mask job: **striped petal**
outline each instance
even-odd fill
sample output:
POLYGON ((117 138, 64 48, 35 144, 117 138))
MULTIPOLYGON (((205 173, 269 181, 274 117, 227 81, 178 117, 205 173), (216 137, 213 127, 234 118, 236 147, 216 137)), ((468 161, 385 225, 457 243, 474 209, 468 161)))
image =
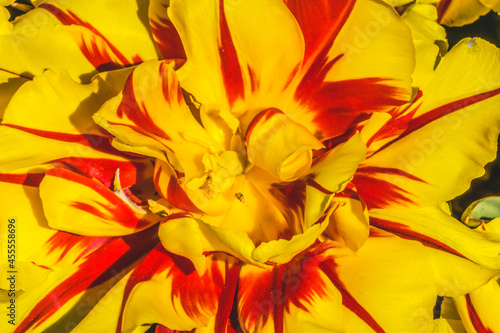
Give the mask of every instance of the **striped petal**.
POLYGON ((151 249, 155 239, 155 230, 146 230, 145 232, 139 233, 124 239, 120 238, 109 239, 92 252, 83 257, 66 268, 54 267, 47 280, 41 286, 28 292, 20 294, 15 301, 20 305, 17 314, 18 322, 13 332, 20 332, 44 330, 53 331, 64 331, 71 330, 87 313, 108 290, 130 269, 131 265, 145 253, 151 249))
MULTIPOLYGON (((8 244, 7 227, 4 222, 15 220, 16 239, 16 252, 15 271, 17 288, 15 292, 16 312, 15 327, 2 320, 2 330, 13 332, 38 331, 40 330, 59 331, 71 330, 72 321, 75 325, 103 294, 103 290, 107 290, 116 282, 116 278, 130 265, 138 259, 143 252, 148 250, 148 244, 156 234, 156 230, 140 233, 127 239, 114 239, 102 237, 83 237, 59 231, 49 228, 43 213, 41 200, 38 195, 38 186, 47 167, 39 167, 26 170, 20 170, 15 173, 0 175, 0 200, 9 208, 0 210, 0 216, 2 223, 1 244, 8 244)), ((7 309, 5 302, 8 298, 2 298, 2 309, 7 309)))
POLYGON ((398 332, 402 331, 419 332, 432 330, 432 308, 436 298, 433 281, 427 278, 433 273, 422 247, 394 237, 373 237, 368 240, 365 245, 356 255, 342 247, 337 247, 331 242, 324 242, 300 254, 289 263, 266 269, 243 265, 238 291, 238 306, 240 321, 247 332, 282 332, 293 331, 299 328, 309 331, 364 332, 398 332), (388 298, 401 301, 387 302, 388 298))
POLYGON ((221 110, 221 114, 230 110, 235 114, 250 112, 251 116, 246 121, 245 128, 253 117, 255 111, 259 111, 266 107, 273 106, 280 108, 287 99, 286 87, 301 63, 303 55, 303 41, 298 24, 282 2, 269 0, 249 1, 228 1, 220 0, 215 3, 211 1, 172 1, 169 11, 169 15, 178 31, 186 51, 188 61, 178 72, 182 86, 209 110, 221 110))
POLYGON ((167 10, 170 4, 170 0, 154 0, 149 3, 148 13, 151 30, 158 49, 164 59, 185 59, 186 55, 178 33, 170 19, 167 10))
POLYGON ((468 332, 494 332, 500 330, 500 321, 495 310, 499 305, 499 296, 500 290, 499 277, 495 276, 488 283, 469 294, 456 298, 455 303, 463 323, 468 332))
POLYGON ((106 159, 121 162, 129 160, 109 145, 109 135, 103 133, 92 120, 91 116, 101 105, 106 100, 112 97, 112 91, 99 79, 88 85, 81 85, 72 80, 66 72, 57 75, 50 71, 46 71, 43 75, 25 83, 13 96, 5 112, 0 128, 0 143, 4 149, 0 161, 2 166, 0 170, 6 172, 17 169, 41 164, 67 158, 67 162, 71 164, 77 163, 83 159, 106 159), (33 142, 37 142, 37 149, 33 149, 33 142))
POLYGON ((407 124, 403 132, 384 145, 362 163, 353 180, 359 194, 365 201, 369 207, 412 206, 418 205, 431 206, 449 200, 462 193, 469 187, 470 181, 484 173, 483 166, 495 158, 497 137, 500 130, 500 115, 497 111, 500 105, 500 83, 497 78, 500 74, 498 63, 500 51, 490 44, 479 39, 469 39, 461 42, 443 58, 427 86, 423 87, 423 93, 415 100, 406 113, 412 119, 398 124, 407 124), (469 70, 469 66, 476 69, 473 73, 469 70))
POLYGON ((0 43, 4 56, 0 58, 0 63, 4 64, 6 69, 19 74, 26 73, 33 75, 40 75, 47 67, 57 72, 64 67, 73 78, 88 81, 98 71, 114 69, 148 60, 157 58, 154 42, 150 36, 149 28, 142 23, 147 20, 147 3, 123 2, 108 2, 104 4, 98 1, 88 1, 84 3, 77 1, 67 1, 63 3, 56 1, 48 1, 23 16, 15 22, 11 34, 0 36, 0 43), (109 10, 107 6, 114 8, 120 7, 120 11, 109 10), (8 57, 9 54, 18 54, 20 57, 8 57), (64 53, 64 57, 59 56, 64 53))
POLYGON ((225 269, 223 261, 212 260, 205 274, 199 275, 189 260, 168 252, 159 244, 155 249, 147 255, 133 272, 125 287, 122 309, 122 313, 117 331, 130 331, 139 326, 146 323, 158 323, 170 328, 180 330, 190 330, 196 327, 207 325, 210 319, 216 315, 218 304, 218 300, 224 286, 225 269), (144 304, 148 304, 148 311, 144 311, 144 304))
POLYGON ((374 209, 370 211, 370 224, 380 229, 387 231, 405 239, 414 240, 420 242, 427 247, 453 254, 459 257, 465 258, 477 263, 486 268, 497 270, 500 266, 500 240, 496 237, 494 233, 484 233, 467 227, 438 208, 428 208, 386 209, 374 209))
POLYGON ((196 120, 184 100, 183 94, 175 72, 175 63, 169 62, 150 61, 142 64, 136 68, 126 81, 123 92, 107 103, 94 116, 95 121, 113 135, 116 142, 120 142, 124 145, 129 146, 128 150, 143 154, 147 152, 152 156, 168 161, 169 157, 177 171, 183 173, 187 182, 204 174, 204 167, 202 163, 202 155, 210 153, 210 146, 216 151, 220 150, 217 144, 196 120), (168 158, 164 155, 168 151, 168 158))
POLYGON ((55 229, 86 236, 119 236, 134 233, 144 229, 159 221, 159 217, 134 203, 124 194, 113 192, 97 181, 60 168, 54 168, 47 172, 40 185, 40 195, 46 217, 50 226, 55 229))
POLYGON ((409 30, 392 8, 374 1, 344 1, 340 2, 320 1, 311 4, 295 1, 287 2, 302 28, 306 44, 306 60, 301 73, 302 79, 295 92, 296 108, 292 108, 294 119, 303 124, 313 133, 325 139, 340 135, 357 123, 367 119, 367 115, 377 111, 382 112, 407 102, 410 97, 410 76, 414 67, 414 51, 409 30))

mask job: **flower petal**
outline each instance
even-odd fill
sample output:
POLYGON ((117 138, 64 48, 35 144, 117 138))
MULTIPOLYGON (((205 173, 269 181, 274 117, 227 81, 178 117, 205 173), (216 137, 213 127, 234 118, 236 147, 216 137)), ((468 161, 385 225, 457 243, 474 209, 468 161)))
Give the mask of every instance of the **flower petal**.
POLYGON ((469 294, 456 298, 455 302, 457 309, 468 332, 494 332, 500 330, 500 321, 495 310, 499 305, 499 295, 500 291, 499 276, 496 276, 483 286, 469 294))
POLYGON ((170 4, 170 0, 153 0, 150 1, 148 10, 149 20, 153 37, 160 52, 164 59, 186 59, 186 55, 178 33, 168 15, 167 9, 170 4))
POLYGON ((199 219, 183 213, 170 215, 160 226, 159 234, 162 244, 167 250, 190 259, 200 274, 206 270, 206 254, 217 252, 222 252, 234 256, 243 261, 260 266, 270 263, 285 263, 292 259, 296 254, 301 252, 315 242, 328 225, 322 222, 327 219, 332 210, 325 212, 326 217, 300 234, 296 234, 289 239, 281 239, 264 242, 257 246, 253 243, 248 234, 243 231, 212 226, 199 219), (189 235, 190 239, 196 239, 196 242, 188 241, 186 237, 178 237, 179 234, 189 235))
POLYGON ((324 23, 327 27, 328 35, 324 36, 320 42, 307 36, 315 32, 306 32, 306 48, 316 48, 301 73, 302 79, 295 93, 297 107, 292 109, 291 117, 305 126, 313 133, 326 139, 340 135, 368 115, 377 111, 383 112, 410 100, 410 77, 414 67, 414 50, 409 30, 392 8, 378 2, 365 0, 354 3, 350 2, 335 3, 335 9, 331 9, 327 1, 321 1, 319 9, 314 5, 302 5, 296 14, 299 22, 317 21, 316 13, 324 8, 327 14, 322 14, 320 18, 327 16, 328 20, 324 23), (331 26, 327 26, 330 21, 336 22, 331 26))
POLYGON ((29 166, 37 165, 64 158, 104 158, 124 161, 123 155, 109 145, 108 138, 92 121, 91 114, 95 112, 105 100, 111 97, 109 90, 99 79, 88 85, 82 85, 75 82, 63 71, 59 76, 50 71, 46 71, 43 75, 25 83, 12 98, 6 110, 0 129, 0 143, 4 148, 4 152, 0 158, 1 170, 5 172, 29 166), (33 144, 36 140, 38 149, 33 149, 33 144))
POLYGON ((472 0, 440 0, 438 7, 439 23, 448 26, 462 26, 474 22, 481 16, 487 14, 491 9, 483 5, 482 1, 472 0))
POLYGON ((0 96, 0 121, 2 120, 4 115, 5 109, 14 94, 28 79, 16 74, 11 73, 7 71, 0 69, 0 87, 1 91, 0 96))
POLYGON ((17 333, 35 329, 40 330, 58 331, 71 330, 70 325, 76 325, 90 309, 119 279, 142 254, 150 249, 154 233, 149 230, 126 239, 118 238, 110 239, 96 250, 66 268, 54 267, 47 280, 40 287, 19 295, 16 302, 25 306, 17 308, 17 316, 19 320, 14 331, 17 333))
POLYGON ((282 2, 269 0, 232 2, 219 0, 215 4, 211 1, 173 1, 169 10, 169 15, 178 31, 186 51, 188 62, 177 72, 183 88, 190 92, 209 110, 223 110, 238 113, 262 109, 271 105, 281 107, 280 101, 286 100, 285 88, 303 59, 303 40, 298 26, 293 17, 282 2))
POLYGON ((396 138, 379 149, 361 165, 353 181, 360 195, 370 207, 407 206, 423 205, 430 206, 449 200, 462 193, 469 187, 470 181, 484 173, 484 165, 495 158, 497 137, 500 130, 500 113, 496 112, 500 105, 500 68, 499 63, 500 51, 490 44, 480 39, 469 39, 461 42, 443 58, 427 86, 423 88, 423 94, 413 102, 414 114, 405 131, 396 138), (475 68, 473 74, 468 68, 475 68), (444 182, 449 186, 441 186, 444 182))
POLYGON ((484 233, 467 227, 438 208, 427 207, 427 208, 376 209, 370 210, 370 224, 380 229, 385 230, 405 239, 414 240, 420 242, 424 245, 431 248, 440 250, 475 262, 486 268, 496 270, 500 268, 500 238, 493 233, 484 233))
POLYGON ((305 175, 309 171, 312 161, 312 149, 319 149, 324 147, 306 128, 290 119, 281 111, 275 108, 271 108, 260 112, 252 121, 249 126, 246 133, 246 145, 248 161, 264 169, 274 176, 284 181, 293 180, 305 175))
POLYGON ((305 225, 310 226, 317 221, 324 212, 330 203, 333 195, 344 190, 345 187, 352 178, 359 164, 365 159, 366 151, 366 146, 358 134, 354 134, 349 140, 344 143, 340 144, 323 155, 314 166, 307 177, 306 199, 305 214, 305 225))
POLYGON ((52 228, 86 236, 116 236, 134 233, 144 229, 159 221, 158 216, 136 205, 127 198, 123 198, 107 188, 100 182, 63 169, 55 168, 47 172, 40 185, 40 193, 46 218, 52 228))
POLYGON ((117 331, 128 331, 146 323, 159 323, 172 329, 189 330, 199 326, 205 326, 211 317, 215 316, 217 309, 217 302, 224 286, 224 261, 211 261, 205 274, 199 275, 189 260, 168 252, 160 245, 159 245, 145 257, 134 271, 127 283, 124 294, 124 302, 122 306, 122 315, 120 319, 121 324, 117 331), (144 312, 144 304, 148 304, 149 310, 144 312))
POLYGON ((147 28, 143 23, 147 18, 147 3, 106 3, 111 8, 120 7, 120 11, 110 11, 98 1, 90 1, 83 3, 76 1, 67 1, 63 3, 56 1, 46 1, 37 8, 24 15, 14 23, 13 33, 0 37, 0 45, 5 55, 17 53, 18 57, 0 57, 0 63, 5 64, 6 69, 19 74, 29 73, 33 75, 39 75, 48 68, 56 72, 63 68, 67 69, 73 79, 89 80, 96 71, 113 69, 151 59, 157 59, 155 45, 147 28))
POLYGON ((169 62, 149 61, 138 66, 127 80, 123 92, 119 95, 105 104, 94 116, 94 120, 112 134, 115 138, 114 140, 129 146, 131 151, 143 152, 143 147, 156 151, 155 156, 166 160, 164 151, 174 154, 178 162, 172 161, 177 170, 183 173, 186 178, 186 182, 203 175, 205 168, 202 163, 203 154, 211 153, 209 147, 213 147, 217 151, 218 145, 195 119, 185 102, 177 77, 174 71, 175 63, 169 62))

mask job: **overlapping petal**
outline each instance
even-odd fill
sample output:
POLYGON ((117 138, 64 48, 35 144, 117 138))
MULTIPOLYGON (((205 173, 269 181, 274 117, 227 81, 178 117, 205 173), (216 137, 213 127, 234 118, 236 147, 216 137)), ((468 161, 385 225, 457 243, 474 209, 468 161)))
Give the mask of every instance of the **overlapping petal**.
MULTIPOLYGON (((500 74, 498 64, 499 50, 487 42, 479 39, 469 39, 461 42, 443 58, 427 85, 422 88, 423 92, 404 112, 399 121, 395 121, 393 126, 402 126, 403 130, 380 148, 362 163, 353 180, 359 194, 370 207, 409 206, 432 206, 451 199, 465 191, 468 187, 470 181, 484 173, 483 165, 495 158, 496 144, 500 123, 498 112, 490 112, 500 107, 500 83, 497 78, 500 74), (463 66, 465 62, 476 69, 473 73, 463 66), (405 115, 410 115, 410 121, 405 121, 405 115), (472 138, 469 133, 476 133, 472 138)), ((384 137, 385 127, 374 135, 384 137)))
POLYGON ((220 110, 223 119, 231 107, 231 113, 239 115, 249 111, 249 116, 244 127, 245 129, 255 114, 263 108, 272 106, 282 109, 287 98, 287 87, 301 63, 304 51, 304 44, 300 29, 293 17, 281 1, 268 0, 250 1, 222 1, 197 1, 195 6, 191 1, 172 1, 169 14, 183 42, 188 60, 178 73, 181 85, 209 110, 220 110))
POLYGON ((341 2, 334 10, 329 1, 320 1, 319 7, 303 4, 297 5, 293 0, 290 5, 300 24, 308 26, 304 29, 307 52, 311 54, 309 61, 305 63, 301 71, 301 80, 295 92, 296 105, 286 110, 292 117, 304 125, 317 136, 326 139, 340 135, 360 122, 367 119, 371 113, 387 111, 393 107, 409 101, 411 92, 409 79, 414 67, 413 54, 414 50, 408 28, 393 9, 374 1, 341 2), (327 33, 320 37, 313 37, 315 25, 327 27, 322 31, 327 33), (319 12, 325 13, 318 19, 315 15, 319 12), (309 26, 309 21, 315 21, 314 25, 309 26), (320 20, 326 15, 325 21, 320 20))
POLYGON ((148 3, 144 2, 138 3, 132 1, 122 2, 107 2, 103 4, 98 1, 88 1, 84 3, 77 1, 44 1, 35 9, 29 12, 14 22, 11 33, 0 36, 0 44, 3 51, 0 60, 4 69, 19 74, 25 74, 29 76, 41 75, 45 69, 49 68, 56 72, 63 68, 69 72, 72 78, 87 81, 98 71, 115 69, 158 57, 153 39, 151 38, 149 29, 142 22, 147 20, 148 3), (120 12, 112 11, 114 15, 109 15, 109 9, 120 7, 120 12), (15 53, 17 57, 11 57, 15 53), (64 53, 64 57, 59 56, 64 53))

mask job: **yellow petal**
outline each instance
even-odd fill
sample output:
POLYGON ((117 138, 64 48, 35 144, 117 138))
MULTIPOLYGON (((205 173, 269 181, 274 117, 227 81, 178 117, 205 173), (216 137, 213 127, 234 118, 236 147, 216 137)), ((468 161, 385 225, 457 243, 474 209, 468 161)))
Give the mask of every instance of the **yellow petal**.
POLYGON ((114 193, 97 180, 88 178, 63 169, 55 168, 47 172, 40 186, 40 196, 42 200, 45 215, 50 226, 55 229, 86 236, 116 236, 134 233, 144 229, 159 221, 158 216, 136 205, 124 195, 123 199, 118 193, 114 193))
POLYGON ((76 1, 57 2, 46 1, 37 8, 22 16, 13 25, 13 33, 0 36, 0 46, 3 51, 0 57, 0 63, 4 64, 5 68, 17 74, 28 73, 32 75, 40 75, 47 68, 57 72, 61 69, 66 69, 73 79, 89 80, 96 71, 113 69, 151 59, 156 59, 157 55, 154 44, 147 27, 142 23, 147 21, 147 9, 148 3, 132 3, 108 2, 104 5, 96 0, 83 3, 76 1), (120 13, 108 10, 120 6, 120 13), (6 57, 11 54, 18 54, 18 57, 6 57))
POLYGON ((281 180, 292 180, 300 177, 304 175, 309 171, 312 161, 312 150, 323 148, 323 146, 306 128, 292 120, 282 112, 280 110, 271 108, 261 112, 254 118, 247 131, 246 136, 246 145, 248 160, 252 163, 262 168, 281 180))
POLYGON ((500 104, 500 83, 497 78, 500 77, 500 51, 492 45, 480 39, 469 39, 461 42, 444 56, 429 82, 423 89, 423 94, 415 100, 410 108, 415 112, 406 129, 393 140, 382 147, 362 163, 353 181, 360 195, 370 207, 386 207, 390 205, 411 206, 419 205, 430 206, 449 200, 462 193, 468 188, 472 179, 481 176, 484 172, 484 165, 495 158, 497 137, 500 130, 500 114, 497 110, 500 104))
POLYGON ((3 118, 4 113, 7 105, 16 91, 21 87, 21 85, 25 83, 28 79, 23 77, 0 69, 0 87, 1 91, 0 96, 0 122, 3 118))
POLYGON ((303 40, 298 26, 293 17, 282 2, 266 0, 257 1, 241 1, 237 3, 219 1, 215 3, 211 1, 172 1, 168 14, 178 31, 186 51, 188 61, 179 71, 179 77, 183 87, 195 96, 197 100, 211 110, 224 110, 239 113, 256 110, 273 105, 279 106, 278 101, 286 100, 285 88, 294 71, 300 64, 303 54, 303 40))
POLYGON ((308 46, 308 35, 327 34, 313 48, 312 55, 302 69, 302 79, 295 93, 296 106, 287 110, 287 114, 321 138, 327 139, 343 134, 359 120, 358 116, 378 112, 383 112, 408 101, 411 94, 411 74, 414 68, 414 48, 409 30, 394 10, 385 4, 375 1, 364 0, 353 2, 348 2, 332 5, 326 1, 320 3, 328 15, 318 10, 316 6, 301 5, 296 6, 303 10, 295 14, 300 22, 304 20, 303 28, 306 39, 306 50, 308 46), (320 19, 326 15, 332 22, 322 23, 320 19), (317 30, 309 29, 309 20, 313 26, 320 25, 317 30))
POLYGON ((72 80, 64 70, 61 75, 57 75, 50 71, 46 71, 42 76, 36 77, 22 86, 14 95, 5 111, 4 118, 0 127, 0 142, 5 150, 0 158, 1 170, 5 172, 29 166, 33 166, 63 158, 102 158, 118 160, 125 160, 108 144, 108 137, 102 133, 92 120, 91 115, 100 107, 103 102, 112 96, 111 91, 97 80, 88 85, 79 84, 72 80), (38 149, 33 149, 33 142, 37 142, 38 149))
POLYGON ((405 10, 402 16, 403 21, 407 24, 411 31, 415 48, 416 66, 412 76, 413 81, 412 84, 415 88, 426 84, 432 73, 436 64, 437 59, 440 52, 445 53, 449 47, 446 38, 446 33, 443 27, 437 23, 437 11, 435 6, 431 4, 414 4, 405 10))
POLYGON ((490 10, 490 8, 484 6, 481 1, 475 0, 440 0, 438 7, 439 23, 449 26, 461 26, 472 23, 477 20, 481 16, 487 14, 490 10))
POLYGON ((176 214, 169 216, 160 226, 159 235, 163 245, 167 250, 190 259, 201 275, 205 270, 205 253, 221 252, 230 254, 244 261, 261 266, 267 263, 285 263, 291 260, 296 254, 301 252, 315 242, 327 226, 327 223, 318 223, 307 229, 303 233, 295 235, 289 240, 285 239, 273 240, 255 246, 248 234, 242 231, 217 227, 204 223, 202 219, 198 219, 186 214, 176 214), (197 239, 193 242, 185 238, 176 236, 179 234, 191 235, 190 239, 197 239))
POLYGON ((466 258, 486 268, 495 270, 500 268, 500 237, 494 233, 487 233, 471 229, 461 223, 438 208, 427 207, 427 208, 376 209, 370 210, 370 223, 371 225, 395 234, 403 238, 418 241, 426 246, 455 255, 459 257, 466 258))
POLYGON ((308 185, 306 191, 305 225, 310 226, 318 220, 329 204, 332 196, 336 193, 341 192, 352 178, 358 166, 365 158, 366 150, 366 146, 361 139, 359 134, 356 133, 346 142, 339 145, 328 152, 324 158, 315 165, 308 176, 308 185))
POLYGON ((456 298, 455 302, 458 311, 468 332, 494 332, 500 330, 500 320, 498 317, 496 310, 500 304, 499 299, 500 291, 499 276, 496 276, 483 286, 467 295, 456 298))
POLYGON ((113 99, 107 102, 94 116, 94 120, 113 135, 119 146, 125 144, 129 146, 127 151, 136 151, 141 154, 145 153, 144 149, 156 151, 153 156, 162 156, 165 161, 164 152, 168 151, 179 162, 174 164, 178 172, 184 173, 187 183, 194 178, 201 177, 205 173, 202 159, 205 154, 211 153, 210 146, 216 151, 220 150, 216 141, 212 139, 194 117, 186 104, 174 69, 176 63, 170 62, 149 61, 138 66, 127 80, 123 92, 113 99))
POLYGON ((129 331, 143 324, 150 323, 158 323, 173 329, 182 330, 189 330, 201 326, 206 326, 211 318, 215 316, 217 309, 219 296, 224 285, 224 278, 225 272, 223 260, 211 260, 206 272, 201 277, 188 260, 168 252, 159 245, 145 257, 134 271, 129 280, 125 289, 125 293, 121 327, 125 331, 129 331), (148 310, 144 312, 144 304, 148 304, 148 310))

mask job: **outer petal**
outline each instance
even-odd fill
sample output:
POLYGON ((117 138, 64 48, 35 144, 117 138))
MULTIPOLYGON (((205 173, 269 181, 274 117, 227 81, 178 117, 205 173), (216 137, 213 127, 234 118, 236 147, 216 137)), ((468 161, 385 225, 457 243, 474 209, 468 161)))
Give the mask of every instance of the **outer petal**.
POLYGON ((356 185, 360 195, 370 207, 385 207, 393 205, 410 206, 418 205, 431 206, 451 199, 465 191, 469 186, 470 181, 484 173, 483 166, 495 158, 497 137, 500 130, 500 83, 497 78, 500 77, 500 51, 488 43, 478 39, 464 40, 444 57, 427 86, 423 87, 423 95, 415 100, 411 107, 413 115, 404 132, 395 139, 386 144, 362 163, 353 181, 356 185), (475 68, 474 73, 469 72, 469 68, 475 68))
POLYGON ((159 221, 158 216, 139 207, 124 195, 123 197, 105 187, 102 183, 63 169, 55 168, 48 171, 40 185, 40 193, 46 217, 51 228, 86 236, 116 236, 134 233, 144 229, 159 221))
POLYGON ((483 286, 469 294, 456 298, 455 303, 461 318, 468 332, 497 332, 500 328, 500 320, 498 317, 496 310, 500 305, 499 299, 500 291, 499 276, 496 276, 483 286))
POLYGON ((104 101, 112 96, 110 89, 99 79, 88 85, 82 85, 74 82, 65 71, 59 76, 47 70, 43 75, 24 85, 17 91, 7 107, 0 129, 0 143, 3 148, 3 153, 0 158, 1 170, 5 172, 16 169, 45 163, 64 158, 101 158, 125 161, 116 150, 109 145, 108 138, 92 121, 91 114, 97 110, 104 101), (33 142, 37 142, 38 149, 33 149, 33 142))
POLYGON ((349 1, 332 4, 328 1, 320 1, 313 4, 296 4, 296 1, 287 1, 304 31, 306 43, 306 54, 311 54, 301 73, 302 79, 295 93, 296 107, 288 109, 292 118, 303 124, 318 137, 327 139, 344 133, 359 122, 367 119, 367 115, 377 111, 386 111, 396 105, 401 105, 410 99, 410 78, 414 65, 414 51, 409 30, 392 8, 374 1, 362 0, 355 3, 349 1), (318 38, 315 27, 323 25, 327 34, 318 38), (323 13, 317 19, 317 12, 323 13), (311 21, 316 22, 309 27, 311 21), (320 20, 325 17, 325 21, 320 20))
POLYGON ((259 111, 263 108, 271 106, 282 107, 287 98, 285 89, 294 72, 300 64, 303 56, 303 41, 297 24, 290 13, 281 1, 270 0, 248 1, 219 1, 209 1, 173 1, 168 13, 179 33, 186 51, 188 61, 179 71, 179 77, 183 87, 195 96, 197 100, 208 108, 228 112, 229 107, 234 114, 250 111, 251 116, 247 119, 245 128, 253 117, 252 111, 259 111))
POLYGON ((439 209, 435 208, 417 208, 413 209, 375 209, 370 211, 370 221, 371 225, 397 235, 402 238, 417 241, 431 248, 436 249, 468 259, 479 264, 484 267, 496 270, 500 268, 500 237, 493 233, 483 233, 479 231, 470 229, 439 209))
POLYGON ((474 0, 441 0, 439 2, 438 9, 439 23, 449 26, 462 26, 476 21, 479 17, 488 13, 491 10, 483 4, 482 1, 474 0))
POLYGON ((151 243, 154 233, 147 232, 137 234, 128 239, 116 238, 112 240, 110 239, 101 246, 72 265, 64 268, 54 267, 47 280, 37 288, 25 293, 18 294, 16 301, 19 306, 17 314, 19 320, 13 332, 36 332, 40 330, 59 331, 71 330, 103 295, 118 281, 120 276, 126 273, 130 267, 143 253, 151 248, 151 243))
POLYGON ((47 1, 42 4, 36 9, 24 15, 14 23, 13 33, 0 37, 0 43, 4 56, 0 58, 0 63, 5 64, 6 69, 19 74, 28 72, 32 75, 40 75, 47 67, 57 72, 62 68, 67 69, 72 77, 84 80, 90 79, 92 72, 113 69, 151 59, 157 58, 155 47, 147 27, 143 23, 147 18, 147 3, 126 2, 106 2, 105 6, 97 0, 83 3, 76 1, 55 2, 47 1), (120 11, 108 10, 107 5, 110 9, 120 7, 120 11), (11 54, 18 54, 18 57, 6 57, 11 54))
POLYGON ((436 65, 436 60, 441 52, 446 52, 448 48, 445 29, 437 23, 437 12, 436 7, 432 4, 414 4, 405 10, 402 16, 403 21, 407 24, 411 31, 415 48, 415 69, 412 76, 413 81, 412 84, 415 87, 420 87, 428 82, 436 65))
POLYGON ((119 328, 127 332, 145 323, 158 323, 173 329, 184 330, 189 330, 195 327, 206 325, 211 317, 215 316, 218 306, 217 302, 224 286, 224 277, 225 273, 223 261, 212 261, 205 274, 200 277, 189 260, 167 252, 160 244, 144 258, 131 276, 125 288, 119 328), (144 304, 148 304, 148 311, 144 311, 144 304))
MULTIPOLYGON (((2 231, 0 236, 3 251, 4 244, 8 244, 7 231, 7 219, 15 219, 16 241, 16 252, 15 273, 18 284, 15 293, 16 315, 15 332, 48 330, 53 331, 63 331, 70 330, 72 325, 80 320, 99 298, 103 296, 103 290, 109 289, 115 282, 116 276, 122 274, 124 269, 138 259, 143 252, 148 250, 149 244, 157 231, 140 233, 137 237, 131 237, 125 240, 100 237, 82 237, 62 232, 49 228, 43 214, 41 202, 38 196, 38 184, 42 178, 40 172, 46 169, 40 168, 31 170, 24 170, 14 174, 0 174, 0 183, 2 208, 0 212, 2 231), (33 274, 29 284, 22 280, 28 273, 33 274)), ((11 332, 13 326, 2 320, 2 330, 11 332)), ((10 302, 9 298, 2 298, 2 309, 6 309, 5 301, 10 302)))
POLYGON ((7 71, 0 69, 0 92, 1 90, 0 97, 0 122, 3 118, 4 113, 7 105, 16 91, 18 90, 20 86, 28 80, 28 79, 16 74, 11 73, 7 71))
POLYGON ((179 36, 168 15, 167 9, 170 4, 170 0, 153 0, 149 2, 148 14, 152 35, 161 54, 164 59, 185 59, 186 57, 185 51, 179 36))
POLYGON ((299 326, 315 332, 413 332, 432 332, 432 310, 435 300, 435 291, 432 280, 427 277, 433 275, 422 247, 393 237, 378 236, 368 240, 365 245, 356 255, 342 247, 337 247, 331 242, 324 242, 302 253, 289 263, 265 270, 250 266, 243 266, 238 291, 238 309, 242 326, 249 332, 277 332, 292 331, 299 326), (397 301, 387 303, 387 297, 397 301))

